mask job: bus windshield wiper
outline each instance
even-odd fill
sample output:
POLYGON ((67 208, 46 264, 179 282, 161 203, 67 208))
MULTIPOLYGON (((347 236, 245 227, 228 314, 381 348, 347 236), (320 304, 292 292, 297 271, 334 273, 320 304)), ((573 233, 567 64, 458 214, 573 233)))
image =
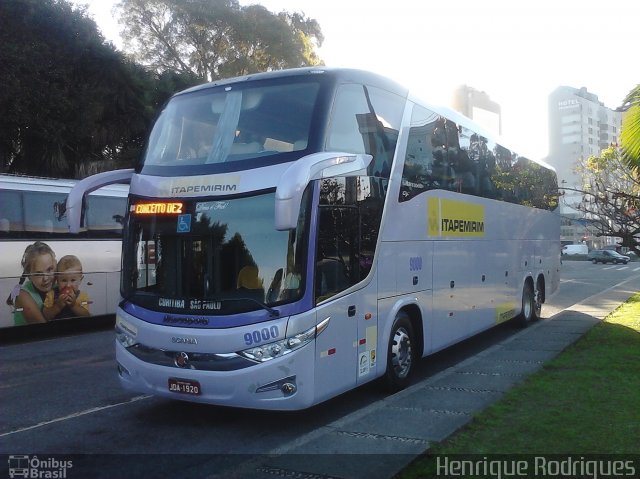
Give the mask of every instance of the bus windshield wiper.
POLYGON ((256 304, 260 306, 260 307, 268 312, 270 317, 279 317, 280 315, 279 311, 275 309, 268 306, 262 302, 250 297, 240 297, 238 298, 225 298, 226 301, 241 301, 246 300, 256 304))

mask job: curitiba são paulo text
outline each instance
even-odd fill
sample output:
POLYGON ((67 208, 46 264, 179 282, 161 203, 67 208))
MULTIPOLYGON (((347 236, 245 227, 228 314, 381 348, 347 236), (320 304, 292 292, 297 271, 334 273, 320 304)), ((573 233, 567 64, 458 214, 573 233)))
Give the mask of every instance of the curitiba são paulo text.
POLYGON ((486 476, 498 479, 517 477, 581 477, 595 479, 614 477, 637 477, 635 461, 631 460, 594 460, 583 457, 577 458, 569 457, 565 459, 552 459, 544 457, 535 457, 530 460, 511 460, 482 458, 478 460, 457 460, 446 457, 437 456, 437 476, 455 477, 486 476))
POLYGON ((441 221, 441 228, 442 232, 456 232, 465 233, 474 232, 480 233, 484 232, 484 222, 471 220, 453 219, 443 218, 441 221))

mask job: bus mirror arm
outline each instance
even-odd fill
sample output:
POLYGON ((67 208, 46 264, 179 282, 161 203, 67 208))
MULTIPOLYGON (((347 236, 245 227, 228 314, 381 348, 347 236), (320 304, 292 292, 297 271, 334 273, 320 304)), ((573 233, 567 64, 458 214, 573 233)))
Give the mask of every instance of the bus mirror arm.
POLYGON ((324 178, 361 176, 366 175, 367 169, 372 159, 371 155, 363 154, 326 152, 322 152, 306 156, 296 161, 284 172, 277 185, 275 196, 275 230, 290 230, 295 228, 297 224, 302 196, 305 189, 310 181, 324 178))
POLYGON ((116 183, 129 183, 134 172, 134 169, 123 169, 100 173, 85 178, 77 183, 71 190, 66 200, 66 213, 70 233, 78 233, 83 226, 84 219, 83 210, 83 206, 86 196, 93 191, 101 187, 116 183))

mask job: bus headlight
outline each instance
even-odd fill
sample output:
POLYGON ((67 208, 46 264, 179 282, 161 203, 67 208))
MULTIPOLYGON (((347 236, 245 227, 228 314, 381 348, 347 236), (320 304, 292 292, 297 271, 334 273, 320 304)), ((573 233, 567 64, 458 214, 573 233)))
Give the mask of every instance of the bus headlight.
POLYGON ((116 337, 119 342, 126 348, 130 347, 137 344, 137 329, 136 327, 119 316, 116 316, 116 322, 115 327, 116 337))
POLYGON ((326 329, 330 321, 330 317, 328 317, 317 325, 303 332, 281 340, 244 350, 237 353, 242 356, 255 361, 264 362, 290 353, 301 348, 310 342, 326 329))

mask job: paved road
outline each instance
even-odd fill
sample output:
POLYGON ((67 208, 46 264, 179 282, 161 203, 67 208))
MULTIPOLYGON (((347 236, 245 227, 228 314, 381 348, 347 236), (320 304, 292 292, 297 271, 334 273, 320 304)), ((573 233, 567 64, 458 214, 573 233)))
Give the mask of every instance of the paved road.
POLYGON ((499 398, 509 387, 535 371, 634 292, 640 290, 640 265, 607 266, 565 261, 561 289, 543 310, 546 319, 520 332, 505 324, 422 362, 417 383, 403 392, 387 397, 374 385, 368 385, 303 412, 283 413, 236 410, 131 395, 120 388, 114 370, 112 331, 107 331, 0 347, 0 453, 52 455, 89 454, 85 457, 73 456, 77 466, 66 477, 274 477, 390 477, 410 460, 469 421, 472 414, 499 398), (100 454, 142 454, 146 456, 100 456, 100 454))

